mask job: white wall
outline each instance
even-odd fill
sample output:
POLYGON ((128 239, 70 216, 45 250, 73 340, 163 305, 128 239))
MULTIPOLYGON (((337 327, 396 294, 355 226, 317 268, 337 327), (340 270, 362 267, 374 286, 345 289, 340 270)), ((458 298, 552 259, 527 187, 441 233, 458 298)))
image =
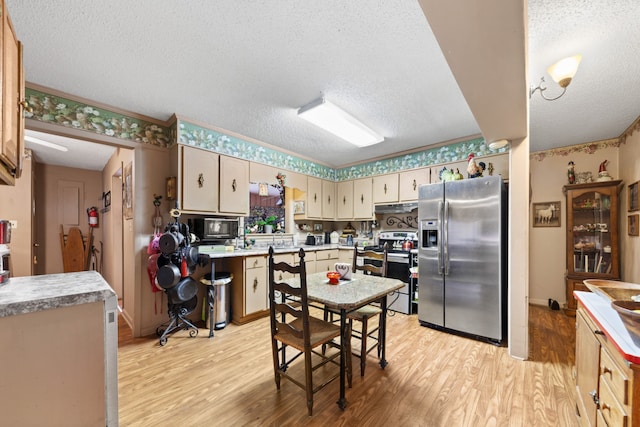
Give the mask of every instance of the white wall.
POLYGON ((531 182, 530 194, 532 203, 561 201, 561 227, 534 227, 530 224, 530 267, 529 277, 530 303, 546 305, 549 298, 557 300, 561 306, 566 302, 566 287, 565 283, 566 265, 566 202, 562 189, 567 183, 567 165, 569 161, 574 161, 576 173, 591 171, 594 178, 597 178, 600 163, 608 159, 607 170, 614 179, 619 179, 618 150, 614 142, 587 144, 532 154, 530 162, 531 182))

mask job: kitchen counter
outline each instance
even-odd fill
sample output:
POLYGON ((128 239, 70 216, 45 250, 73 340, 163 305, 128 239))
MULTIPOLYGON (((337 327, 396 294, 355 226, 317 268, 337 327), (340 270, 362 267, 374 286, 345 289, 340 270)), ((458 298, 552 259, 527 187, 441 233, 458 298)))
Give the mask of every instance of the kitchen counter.
POLYGON ((640 348, 628 330, 627 330, 617 312, 611 306, 610 302, 600 296, 590 292, 574 291, 574 295, 596 322, 598 326, 610 340, 620 354, 625 360, 636 364, 640 364, 640 348))
POLYGON ((54 274, 34 276, 12 277, 7 284, 0 286, 0 318, 19 314, 31 313, 45 310, 102 301, 115 297, 115 293, 99 273, 92 271, 54 274))
MULTIPOLYGON (((245 249, 235 249, 231 251, 213 250, 211 246, 198 246, 200 253, 207 254, 213 259, 218 258, 240 257, 260 255, 268 255, 268 247, 253 248, 245 249)), ((301 247, 306 252, 335 249, 342 249, 353 250, 354 246, 347 246, 336 244, 326 244, 322 245, 305 245, 294 247, 274 247, 274 251, 276 254, 289 253, 297 253, 301 247)))

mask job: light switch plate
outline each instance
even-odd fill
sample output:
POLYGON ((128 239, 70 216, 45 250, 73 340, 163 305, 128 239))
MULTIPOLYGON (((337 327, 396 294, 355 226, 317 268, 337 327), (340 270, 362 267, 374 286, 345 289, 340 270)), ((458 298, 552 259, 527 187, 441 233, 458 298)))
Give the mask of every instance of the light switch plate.
POLYGON ((17 220, 10 220, 10 225, 12 229, 17 229, 17 220))

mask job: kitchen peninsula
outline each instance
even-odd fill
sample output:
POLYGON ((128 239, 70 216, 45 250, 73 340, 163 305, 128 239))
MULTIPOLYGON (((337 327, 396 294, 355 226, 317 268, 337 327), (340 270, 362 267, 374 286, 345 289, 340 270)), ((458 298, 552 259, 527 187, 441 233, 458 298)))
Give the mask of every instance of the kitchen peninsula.
POLYGON ((20 277, 14 277, 0 287, 0 340, 4 349, 0 353, 0 376, 2 380, 0 395, 0 412, 5 425, 54 425, 103 426, 118 425, 117 348, 117 298, 108 283, 95 271, 20 277))

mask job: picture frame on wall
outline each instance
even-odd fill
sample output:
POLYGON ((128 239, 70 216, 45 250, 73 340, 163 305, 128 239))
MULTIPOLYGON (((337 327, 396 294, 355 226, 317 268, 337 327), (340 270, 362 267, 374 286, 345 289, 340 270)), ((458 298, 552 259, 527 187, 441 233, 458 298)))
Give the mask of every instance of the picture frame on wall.
POLYGON ((640 208, 639 204, 638 185, 640 181, 636 181, 635 183, 628 185, 628 211, 630 212, 639 210, 640 208))
POLYGON ((304 214, 305 212, 305 202, 303 201, 295 201, 294 200, 293 205, 294 214, 304 214))
POLYGON ((546 202, 532 203, 532 227, 560 227, 561 223, 561 201, 554 201, 552 202, 546 202))
POLYGON ((123 212, 125 219, 133 219, 133 193, 132 170, 132 163, 130 161, 124 168, 123 181, 123 212))
POLYGON ((638 236, 640 233, 639 222, 640 214, 635 214, 628 216, 628 235, 633 236, 638 236))

